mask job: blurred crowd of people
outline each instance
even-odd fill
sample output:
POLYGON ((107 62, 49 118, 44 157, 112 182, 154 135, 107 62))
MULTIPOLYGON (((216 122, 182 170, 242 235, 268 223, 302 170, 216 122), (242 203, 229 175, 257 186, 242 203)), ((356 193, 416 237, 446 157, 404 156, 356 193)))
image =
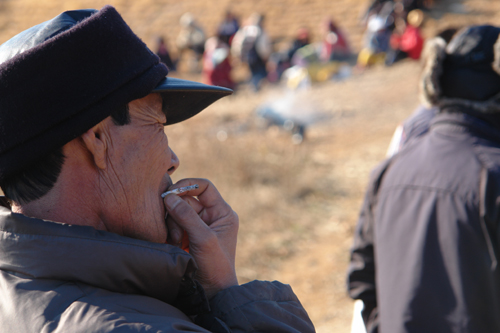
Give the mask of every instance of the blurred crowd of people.
POLYGON ((264 80, 272 83, 279 82, 286 70, 293 67, 306 68, 313 81, 321 81, 326 79, 334 73, 337 67, 331 66, 331 62, 347 61, 355 58, 347 37, 334 21, 329 18, 324 20, 321 24, 321 41, 312 44, 311 32, 308 27, 299 27, 291 40, 276 51, 276 41, 272 41, 265 28, 265 15, 254 13, 240 23, 239 19, 232 11, 227 10, 214 35, 208 38, 204 30, 192 14, 186 13, 179 18, 181 29, 175 41, 177 51, 174 57, 165 38, 161 37, 157 40, 156 53, 172 72, 178 69, 180 59, 186 62, 187 72, 201 72, 204 83, 235 89, 237 85, 232 76, 234 64, 243 64, 247 66, 250 73, 249 83, 253 90, 259 91, 264 80))
POLYGON ((420 30, 424 19, 424 12, 430 8, 435 0, 373 0, 361 17, 361 23, 365 28, 363 44, 359 53, 353 51, 347 34, 332 18, 327 17, 319 25, 319 38, 313 38, 310 27, 303 26, 297 29, 290 40, 285 40, 281 37, 272 40, 266 31, 265 16, 255 12, 240 22, 240 18, 230 10, 226 10, 213 36, 209 37, 191 13, 182 14, 179 22, 181 29, 175 40, 176 54, 174 58, 163 36, 158 39, 157 52, 163 62, 173 71, 177 70, 179 59, 183 59, 187 71, 201 74, 204 83, 236 89, 237 85, 233 77, 233 68, 242 64, 248 67, 250 75, 248 82, 253 90, 259 91, 264 81, 275 83, 288 80, 291 86, 296 86, 329 79, 338 75, 344 64, 362 69, 375 64, 384 64, 389 66, 404 58, 419 59, 425 41, 420 30))
POLYGON ((368 8, 363 18, 363 22, 366 28, 363 47, 358 56, 358 66, 363 68, 378 63, 384 63, 389 66, 398 61, 405 58, 419 59, 424 43, 420 28, 423 22, 424 16, 424 11, 430 7, 433 2, 428 0, 374 0, 368 8))
POLYGON ((191 13, 186 13, 181 16, 179 22, 181 30, 175 40, 176 56, 173 57, 164 38, 158 38, 157 54, 171 71, 180 70, 200 74, 203 83, 238 90, 241 83, 246 83, 250 89, 256 92, 260 91, 264 83, 275 84, 279 82, 284 89, 281 97, 275 97, 274 103, 265 103, 257 108, 256 114, 267 123, 289 129, 296 138, 295 143, 302 142, 307 124, 301 117, 291 116, 305 112, 304 108, 289 102, 291 96, 295 96, 296 90, 308 90, 314 82, 321 82, 332 79, 337 80, 350 76, 354 70, 358 72, 372 65, 379 64, 391 65, 405 58, 419 59, 424 43, 420 28, 424 19, 424 13, 432 4, 434 0, 373 0, 363 14, 359 23, 365 28, 364 43, 359 53, 354 51, 349 41, 348 34, 330 17, 325 17, 319 24, 318 35, 313 36, 311 27, 301 26, 291 35, 287 33, 272 39, 266 30, 266 17, 259 13, 253 13, 243 20, 231 10, 226 10, 213 35, 209 37, 203 28, 191 13), (248 80, 245 82, 245 67, 248 71, 248 80))

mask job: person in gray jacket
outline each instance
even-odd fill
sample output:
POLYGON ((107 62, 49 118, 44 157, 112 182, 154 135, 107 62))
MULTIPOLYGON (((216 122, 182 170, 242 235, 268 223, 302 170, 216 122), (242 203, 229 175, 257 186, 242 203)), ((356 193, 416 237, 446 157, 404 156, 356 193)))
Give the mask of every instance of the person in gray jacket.
POLYGON ((107 6, 100 10, 79 10, 65 12, 51 20, 26 30, 0 46, 0 185, 5 194, 0 212, 0 331, 6 332, 315 332, 306 312, 289 286, 277 282, 255 281, 239 286, 235 272, 235 256, 238 218, 210 181, 203 179, 183 179, 173 185, 170 177, 179 166, 179 160, 169 146, 163 127, 188 119, 218 99, 229 94, 232 90, 166 77, 168 70, 132 31, 113 7, 107 6), (177 193, 163 195, 168 189, 177 193))
POLYGON ((486 25, 468 27, 459 31, 448 44, 441 38, 432 39, 426 47, 424 68, 421 84, 422 99, 428 107, 438 107, 438 114, 432 119, 429 131, 408 143, 404 148, 373 171, 359 219, 351 254, 348 281, 349 296, 364 302, 363 318, 368 332, 458 332, 500 332, 500 270, 498 266, 500 233, 500 28, 486 25))

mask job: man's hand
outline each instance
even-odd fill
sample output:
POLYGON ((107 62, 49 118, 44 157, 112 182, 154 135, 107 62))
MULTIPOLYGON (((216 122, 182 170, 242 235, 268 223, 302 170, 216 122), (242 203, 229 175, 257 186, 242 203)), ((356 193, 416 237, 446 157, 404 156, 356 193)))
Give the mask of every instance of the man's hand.
POLYGON ((189 252, 195 260, 198 266, 196 277, 204 288, 208 297, 212 297, 221 290, 238 284, 235 271, 235 256, 238 226, 238 216, 223 199, 213 184, 205 179, 184 179, 172 186, 169 190, 190 185, 198 184, 199 188, 178 195, 170 194, 163 199, 168 212, 167 223, 170 243, 177 244, 181 242, 183 230, 187 232, 189 239, 189 252))

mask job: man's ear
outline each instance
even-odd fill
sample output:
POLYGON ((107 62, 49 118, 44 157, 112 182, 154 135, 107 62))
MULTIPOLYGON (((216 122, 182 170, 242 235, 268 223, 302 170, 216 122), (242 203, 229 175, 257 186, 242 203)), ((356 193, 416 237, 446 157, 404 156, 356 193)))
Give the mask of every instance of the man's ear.
POLYGON ((97 130, 97 125, 84 133, 81 137, 86 147, 90 152, 93 156, 94 161, 97 167, 102 170, 106 169, 106 152, 107 148, 105 142, 101 138, 97 130))

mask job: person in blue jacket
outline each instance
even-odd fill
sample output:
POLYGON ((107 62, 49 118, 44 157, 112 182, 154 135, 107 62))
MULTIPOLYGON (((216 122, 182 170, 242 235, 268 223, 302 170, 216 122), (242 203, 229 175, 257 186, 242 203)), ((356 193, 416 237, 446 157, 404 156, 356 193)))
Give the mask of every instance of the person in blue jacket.
POLYGON ((423 74, 420 82, 422 100, 425 106, 438 108, 427 133, 415 138, 373 171, 356 229, 348 276, 348 288, 351 298, 363 300, 364 305, 363 316, 367 332, 500 332, 500 270, 498 265, 500 237, 500 52, 500 28, 488 25, 467 27, 458 31, 448 44, 442 37, 433 38, 425 48, 423 74))

